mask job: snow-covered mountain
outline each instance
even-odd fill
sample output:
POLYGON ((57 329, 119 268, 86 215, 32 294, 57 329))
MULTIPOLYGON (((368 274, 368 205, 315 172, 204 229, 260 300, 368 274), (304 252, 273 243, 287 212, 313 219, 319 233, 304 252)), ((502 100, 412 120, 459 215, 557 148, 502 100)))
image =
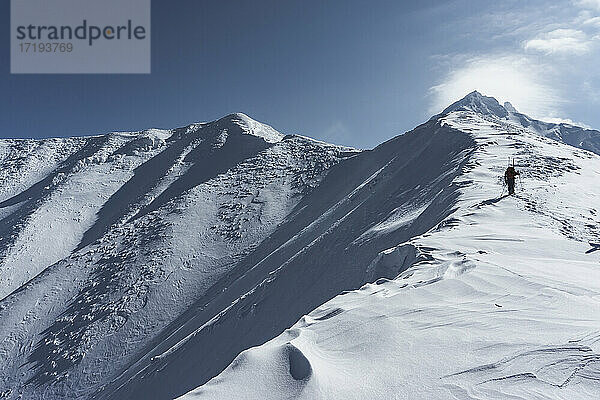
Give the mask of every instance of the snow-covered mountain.
MULTIPOLYGON (((600 156, 542 137, 510 116, 515 114, 491 99, 474 92, 407 136, 417 135, 424 128, 432 135, 444 129, 453 137, 465 137, 462 164, 458 173, 449 165, 445 168, 455 192, 446 206, 452 211, 431 230, 389 247, 374 258, 369 267, 373 277, 388 277, 339 295, 298 320, 296 324, 271 341, 241 353, 223 373, 181 399, 393 399, 591 399, 600 397, 600 247, 587 243, 600 239, 600 156), (506 197, 499 182, 509 157, 517 157, 521 178, 517 196, 506 197)), ((396 210, 373 222, 369 231, 384 235, 409 223, 412 212, 421 212, 421 218, 432 218, 430 211, 411 206, 407 212, 399 203, 396 210)))
POLYGON ((514 108, 510 102, 506 102, 502 106, 495 98, 485 96, 476 91, 474 91, 462 99, 454 103, 445 109, 440 115, 448 114, 453 111, 472 111, 483 115, 495 117, 508 121, 513 122, 517 125, 532 132, 564 143, 600 154, 600 131, 585 128, 565 123, 553 123, 537 120, 519 112, 514 108))
MULTIPOLYGON (((87 398, 129 368, 156 343, 187 332, 180 326, 190 312, 198 318, 212 318, 220 307, 240 295, 227 288, 252 266, 263 249, 280 239, 271 236, 306 196, 312 194, 330 167, 358 152, 353 149, 330 145, 299 136, 286 136, 239 113, 211 123, 196 124, 170 131, 149 131, 69 139, 0 141, 1 186, 0 211, 0 387, 1 398, 87 398), (197 309, 216 299, 220 302, 203 314, 197 309)), ((232 346, 231 353, 222 354, 223 360, 207 363, 207 375, 219 372, 243 347, 232 346)))
MULTIPOLYGON (((241 114, 169 131, 157 130, 68 139, 0 141, 0 390, 0 399, 171 399, 185 394, 184 399, 545 398, 597 398, 600 394, 600 266, 600 250, 587 244, 600 238, 600 156, 548 138, 546 126, 476 91, 417 128, 367 151, 331 145, 300 136, 284 135, 241 114), (516 196, 505 197, 500 179, 509 157, 516 158, 522 181, 516 196)), ((598 145, 596 133, 579 128, 588 139, 571 143, 582 147, 598 145)))

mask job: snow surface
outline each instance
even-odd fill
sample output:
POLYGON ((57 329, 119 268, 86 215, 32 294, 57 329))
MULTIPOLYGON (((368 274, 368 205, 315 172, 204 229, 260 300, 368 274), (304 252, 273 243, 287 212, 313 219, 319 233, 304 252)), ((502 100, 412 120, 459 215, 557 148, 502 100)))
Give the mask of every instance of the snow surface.
POLYGON ((0 140, 0 399, 187 399, 486 398, 597 398, 600 394, 599 271, 600 251, 587 243, 600 241, 600 156, 565 144, 537 127, 546 126, 475 92, 424 124, 367 152, 281 133, 240 113, 180 128, 41 141, 0 140), (509 157, 516 157, 522 183, 515 197, 504 197, 500 180, 509 157))
MULTIPOLYGON (((0 398, 53 399, 87 398, 129 368, 160 334, 203 297, 221 293, 214 284, 223 278, 285 219, 291 209, 316 187, 331 166, 359 151, 296 137, 286 139, 269 126, 253 121, 242 114, 233 114, 211 123, 200 123, 169 131, 151 130, 134 133, 114 133, 96 137, 34 141, 0 141, 2 191, 0 229, 0 398)), ((218 373, 228 362, 211 367, 218 373)), ((233 358, 242 348, 228 356, 233 358)))
MULTIPOLYGON (((241 353, 225 371, 206 384, 184 395, 180 399, 423 399, 600 399, 600 253, 587 243, 600 237, 600 156, 541 137, 512 121, 468 110, 458 110, 441 116, 441 123, 467 133, 477 142, 464 172, 453 180, 461 189, 452 213, 433 229, 386 250, 373 260, 371 268, 386 271, 394 267, 401 272, 394 280, 382 279, 338 296, 303 317, 275 339, 241 353), (515 196, 501 196, 502 186, 499 181, 509 157, 516 157, 522 181, 515 196)), ((375 231, 402 225, 402 212, 396 212, 375 231)))
MULTIPOLYGON (((293 207, 287 209, 288 213, 282 223, 273 230, 267 238, 246 255, 241 257, 219 281, 213 282, 204 294, 181 316, 156 337, 151 348, 100 391, 96 398, 170 398, 180 395, 213 377, 229 364, 239 352, 266 341, 284 330, 301 316, 344 290, 361 287, 370 277, 369 263, 383 250, 429 230, 449 214, 458 188, 450 183, 461 171, 473 142, 467 135, 432 121, 417 129, 413 134, 397 137, 371 151, 359 153, 350 152, 351 157, 331 166, 322 180, 293 207), (430 205, 408 223, 387 235, 361 236, 365 231, 389 218, 401 204, 430 205)), ((307 138, 287 136, 283 143, 306 143, 307 138)), ((297 154, 309 160, 316 156, 302 148, 297 154)))

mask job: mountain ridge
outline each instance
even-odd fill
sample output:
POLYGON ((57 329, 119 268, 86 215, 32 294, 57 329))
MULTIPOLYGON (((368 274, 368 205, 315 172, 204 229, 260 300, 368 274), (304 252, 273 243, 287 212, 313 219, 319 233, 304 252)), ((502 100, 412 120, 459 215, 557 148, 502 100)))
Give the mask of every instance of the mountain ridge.
MULTIPOLYGON (((600 156, 536 134, 514 121, 477 113, 462 106, 431 122, 469 135, 477 143, 470 151, 469 161, 451 181, 459 188, 450 213, 435 228, 382 251, 368 267, 373 281, 356 290, 346 291, 297 320, 295 324, 270 341, 242 352, 221 374, 178 399, 326 399, 393 398, 470 399, 543 398, 586 399, 599 396, 600 373, 595 363, 600 353, 597 325, 600 305, 594 298, 600 289, 597 263, 600 255, 589 248, 594 238, 600 236, 600 211, 594 201, 600 193, 600 156), (500 183, 508 157, 515 158, 522 177, 515 196, 506 196, 500 183)), ((385 232, 405 223, 407 213, 395 213, 365 232, 385 232)))
POLYGON ((510 102, 505 102, 503 106, 493 97, 484 96, 479 91, 474 91, 452 104, 439 114, 432 117, 434 119, 454 111, 462 111, 467 110, 482 114, 516 122, 532 132, 570 145, 600 154, 600 131, 562 122, 558 123, 546 122, 532 118, 522 113, 518 112, 510 102))
MULTIPOLYGON (((462 276, 473 268, 472 250, 455 254, 456 239, 444 236, 458 226, 468 226, 472 214, 488 216, 483 210, 507 212, 504 204, 512 201, 496 196, 502 188, 492 178, 501 176, 506 158, 517 152, 518 166, 535 185, 595 170, 594 155, 541 136, 519 122, 512 110, 503 118, 489 112, 508 108, 478 93, 451 105, 456 108, 370 150, 361 151, 296 135, 285 135, 238 112, 217 120, 169 130, 42 141, 0 141, 0 257, 0 272, 7 278, 0 286, 0 354, 6 361, 0 368, 1 393, 6 399, 25 398, 167 399, 182 395, 221 373, 233 361, 244 372, 249 349, 323 321, 341 319, 347 305, 314 314, 326 301, 339 302, 338 294, 379 293, 379 285, 408 283, 416 288, 462 276), (287 331, 298 319, 307 325, 287 331)), ((522 207, 532 209, 574 249, 584 237, 598 232, 551 204, 545 205, 536 185, 533 200, 522 207)), ((293 380, 314 385, 320 373, 314 357, 297 341, 281 350, 278 360, 289 361, 293 380)), ((579 204, 585 197, 573 199, 579 213, 596 217, 579 204)), ((486 230, 480 243, 494 243, 486 230)), ((273 390, 271 395, 287 397, 291 394, 273 390)), ((215 387, 213 379, 202 391, 215 387)), ((577 180, 569 188, 579 188, 577 180)))

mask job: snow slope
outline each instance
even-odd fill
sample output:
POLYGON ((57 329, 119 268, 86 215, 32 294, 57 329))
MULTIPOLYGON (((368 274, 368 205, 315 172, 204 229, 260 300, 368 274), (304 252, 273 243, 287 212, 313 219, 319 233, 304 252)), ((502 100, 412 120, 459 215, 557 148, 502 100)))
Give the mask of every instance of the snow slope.
POLYGON ((153 340, 199 299, 222 290, 214 285, 226 276, 287 217, 290 211, 315 187, 330 167, 358 151, 298 137, 287 137, 241 114, 232 114, 217 121, 166 131, 152 130, 134 133, 115 133, 94 137, 38 141, 0 140, 2 191, 0 201, 0 360, 0 398, 54 399, 88 398, 135 362, 153 340))
MULTIPOLYGON (((438 225, 405 241, 398 241, 372 259, 368 269, 372 278, 387 275, 390 279, 380 279, 339 295, 304 316, 282 334, 260 346, 242 352, 221 374, 180 399, 447 399, 600 399, 600 251, 587 243, 600 241, 600 156, 538 135, 517 121, 490 113, 490 106, 467 97, 466 102, 476 106, 446 111, 430 121, 468 136, 474 142, 466 162, 450 184, 457 187, 458 194, 449 213, 438 225), (516 157, 522 180, 516 196, 506 196, 500 180, 509 157, 516 157)), ((400 207, 362 233, 363 237, 387 235, 401 228, 420 207, 400 207)))
POLYGON ((524 398, 587 398, 597 395, 598 262, 600 255, 586 240, 598 241, 600 157, 551 139, 518 118, 517 111, 475 92, 426 123, 371 150, 362 151, 281 133, 242 114, 179 128, 66 139, 0 140, 0 399, 86 399, 259 398, 506 398, 511 395, 524 398), (516 197, 501 198, 500 176, 509 157, 517 157, 524 187, 516 197))
POLYGON ((346 289, 358 288, 369 279, 368 263, 383 250, 429 230, 451 213, 458 186, 450 184, 464 166, 473 142, 468 136, 432 121, 420 127, 410 135, 404 135, 391 140, 371 151, 362 152, 331 167, 319 185, 293 208, 282 223, 246 257, 242 259, 183 315, 163 332, 141 358, 124 370, 118 377, 96 394, 95 398, 171 398, 180 395, 213 377, 229 364, 239 352, 262 343, 283 331, 301 316, 346 289), (408 208, 421 209, 421 213, 412 213, 397 229, 384 235, 366 233, 369 229, 408 208))

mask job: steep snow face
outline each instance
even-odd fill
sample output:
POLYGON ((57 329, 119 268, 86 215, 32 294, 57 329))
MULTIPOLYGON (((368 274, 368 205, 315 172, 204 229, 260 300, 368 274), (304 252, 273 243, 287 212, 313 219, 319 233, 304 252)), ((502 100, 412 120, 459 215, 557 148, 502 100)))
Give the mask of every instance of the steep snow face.
MULTIPOLYGON (((209 288, 187 311, 156 338, 152 348, 122 371, 112 382, 94 397, 104 399, 171 398, 182 394, 216 375, 232 361, 239 352, 264 342, 281 332, 305 313, 344 290, 358 288, 373 275, 368 264, 383 250, 429 230, 451 213, 458 194, 458 186, 451 182, 466 166, 475 143, 465 134, 435 121, 423 125, 410 133, 391 140, 371 151, 361 153, 332 166, 317 187, 289 211, 283 222, 268 237, 245 256, 239 258, 227 274, 209 288), (395 226, 388 230, 376 228, 380 226, 395 226), (407 209, 421 210, 406 214, 407 209)), ((307 140, 301 137, 288 137, 281 143, 295 143, 307 140)), ((385 270, 386 276, 395 276, 402 267, 385 270)), ((306 373, 300 368, 297 373, 301 376, 306 373)))
MULTIPOLYGON (((4 398, 74 398, 165 399, 179 396, 217 375, 242 351, 277 336, 301 316, 344 290, 358 288, 375 275, 393 278, 405 266, 369 266, 382 251, 428 231, 452 213, 461 185, 452 183, 468 165, 475 143, 468 135, 435 120, 367 152, 318 142, 301 136, 283 136, 245 116, 236 113, 212 123, 196 124, 157 136, 152 132, 134 135, 116 134, 87 139, 34 186, 8 199, 5 223, 22 209, 8 209, 26 199, 29 212, 45 215, 48 227, 61 222, 72 229, 69 241, 57 246, 61 233, 25 223, 24 228, 34 231, 26 240, 19 231, 8 237, 7 255, 20 256, 21 250, 11 253, 19 240, 40 245, 47 241, 57 252, 51 260, 41 260, 32 245, 29 255, 38 262, 35 272, 28 271, 26 261, 13 261, 6 267, 25 272, 4 287, 8 295, 0 303, 0 353, 4 361, 0 367, 4 398), (66 218, 60 212, 72 213, 89 206, 84 221, 66 218), (73 209, 60 202, 71 196, 78 200, 73 209)), ((300 377, 307 374, 301 363, 294 375, 300 377)), ((302 356, 290 347, 291 357, 302 356)))
MULTIPOLYGON (((338 296, 298 320, 291 328, 269 342, 241 353, 223 373, 181 399, 389 399, 393 398, 422 399, 583 399, 600 398, 600 301, 600 250, 588 243, 600 241, 600 156, 540 136, 512 121, 464 109, 450 112, 439 119, 441 125, 467 134, 476 144, 467 167, 450 182, 460 190, 451 214, 429 231, 389 247, 372 259, 369 268, 376 276, 388 271, 390 277, 338 296), (506 196, 501 181, 508 157, 516 157, 520 177, 516 196, 506 196)), ((417 207, 389 214, 392 220, 374 225, 365 235, 384 234, 400 227, 417 207)))
POLYGON ((0 183, 0 267, 0 273, 4 278, 0 283, 0 300, 49 266, 63 259, 76 249, 80 249, 101 237, 113 223, 132 217, 137 212, 146 213, 160 206, 167 197, 191 188, 197 183, 280 141, 284 137, 272 128, 239 113, 232 114, 210 124, 197 124, 174 131, 149 130, 137 133, 117 133, 94 137, 37 141, 29 140, 4 140, 0 142, 0 183))
POLYGON ((131 172, 143 161, 154 154, 164 141, 165 132, 146 132, 138 135, 114 134, 97 137, 66 139, 53 139, 41 141, 25 140, 1 140, 0 145, 5 155, 1 160, 0 245, 0 299, 5 297, 46 268, 70 254, 78 244, 84 232, 93 224, 96 213, 109 196, 131 177, 131 172), (129 145, 131 151, 138 147, 146 149, 142 156, 125 157, 121 150, 129 145))
MULTIPOLYGON (((0 140, 0 213, 0 360, 0 399, 86 398, 125 371, 165 335, 170 335, 169 324, 177 329, 198 300, 217 296, 228 287, 216 284, 236 274, 236 266, 282 224, 294 208, 319 185, 328 170, 343 159, 357 155, 357 150, 295 137, 286 138, 269 127, 238 113, 210 123, 200 123, 169 131, 152 130, 136 133, 115 133, 95 137, 38 141, 0 140)), ((228 356, 232 359, 241 349, 228 356)))

